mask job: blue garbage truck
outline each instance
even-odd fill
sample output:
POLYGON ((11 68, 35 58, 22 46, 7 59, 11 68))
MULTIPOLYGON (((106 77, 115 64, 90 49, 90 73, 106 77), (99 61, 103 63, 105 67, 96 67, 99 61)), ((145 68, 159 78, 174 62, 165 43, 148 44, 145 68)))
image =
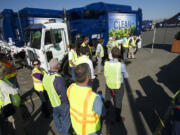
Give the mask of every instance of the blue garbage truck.
POLYGON ((95 3, 79 8, 75 8, 68 10, 67 9, 67 14, 70 24, 70 29, 72 40, 74 40, 78 37, 80 36, 84 37, 87 36, 89 37, 91 41, 95 41, 100 38, 101 38, 105 39, 104 46, 106 45, 108 41, 110 36, 116 36, 117 39, 121 39, 125 37, 127 34, 134 35, 140 37, 142 28, 142 10, 140 9, 136 10, 132 10, 131 6, 123 5, 111 4, 100 2, 96 3, 95 3))
MULTIPOLYGON (((33 8, 26 8, 22 9, 17 12, 9 9, 6 9, 0 13, 0 50, 11 55, 17 54, 24 57, 28 64, 32 66, 32 60, 36 58, 40 59, 45 69, 49 68, 48 62, 50 59, 58 56, 59 60, 63 63, 67 63, 67 56, 69 45, 69 34, 73 43, 79 37, 83 37, 88 36, 91 41, 90 45, 93 45, 97 43, 97 39, 101 38, 105 39, 104 46, 106 46, 110 36, 116 36, 117 40, 124 38, 128 34, 137 36, 141 41, 142 19, 142 9, 132 10, 131 6, 126 5, 110 4, 101 2, 97 2, 80 8, 75 8, 67 10, 66 13, 62 10, 56 10, 33 8), (64 18, 67 18, 68 22, 64 21, 64 18), (67 27, 69 23, 69 28, 67 27), (63 56, 57 54, 59 53, 63 56)), ((139 46, 141 47, 141 43, 139 46)))

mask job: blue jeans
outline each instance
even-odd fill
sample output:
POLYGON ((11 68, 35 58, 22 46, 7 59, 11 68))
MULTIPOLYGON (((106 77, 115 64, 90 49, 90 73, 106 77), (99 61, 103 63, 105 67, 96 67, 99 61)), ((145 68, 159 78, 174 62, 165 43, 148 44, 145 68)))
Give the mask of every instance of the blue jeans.
POLYGON ((53 108, 53 118, 56 128, 58 131, 59 132, 61 132, 62 130, 62 135, 70 135, 69 130, 69 129, 71 125, 70 117, 69 108, 69 104, 61 104, 60 106, 56 107, 53 108))
POLYGON ((75 80, 75 67, 73 67, 71 68, 72 74, 72 80, 76 81, 75 80))

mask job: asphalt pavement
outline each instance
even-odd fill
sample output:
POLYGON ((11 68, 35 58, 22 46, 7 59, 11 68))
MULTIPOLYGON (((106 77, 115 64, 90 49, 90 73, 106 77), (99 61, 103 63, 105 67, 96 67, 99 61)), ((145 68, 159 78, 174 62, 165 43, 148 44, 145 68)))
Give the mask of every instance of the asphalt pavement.
MULTIPOLYGON (((136 59, 130 60, 126 63, 127 70, 129 74, 129 78, 124 83, 125 92, 122 105, 123 107, 122 112, 122 116, 126 118, 123 123, 117 123, 109 126, 108 128, 104 122, 102 131, 103 135, 108 135, 106 130, 110 131, 110 135, 151 135, 155 131, 161 120, 164 116, 170 104, 173 95, 180 87, 180 82, 179 84, 180 76, 180 58, 179 54, 170 52, 171 44, 175 33, 180 30, 180 28, 161 28, 156 31, 155 43, 152 52, 152 42, 154 31, 146 32, 142 32, 142 43, 143 45, 136 55, 136 59)), ((18 72, 18 81, 20 85, 20 93, 22 97, 24 104, 22 108, 24 108, 23 119, 23 127, 27 135, 33 134, 34 135, 58 135, 52 118, 46 119, 42 116, 40 109, 41 102, 33 90, 32 87, 31 71, 25 68, 20 68, 18 72)), ((102 72, 98 77, 100 83, 99 86, 98 91, 102 91, 104 97, 105 87, 105 80, 102 72)))

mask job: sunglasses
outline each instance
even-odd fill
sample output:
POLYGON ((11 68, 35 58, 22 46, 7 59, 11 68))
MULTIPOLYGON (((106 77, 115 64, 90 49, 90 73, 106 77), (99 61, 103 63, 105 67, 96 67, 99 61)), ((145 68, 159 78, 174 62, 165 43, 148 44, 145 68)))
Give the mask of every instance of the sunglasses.
POLYGON ((39 65, 41 64, 39 63, 35 64, 33 64, 34 66, 39 65))

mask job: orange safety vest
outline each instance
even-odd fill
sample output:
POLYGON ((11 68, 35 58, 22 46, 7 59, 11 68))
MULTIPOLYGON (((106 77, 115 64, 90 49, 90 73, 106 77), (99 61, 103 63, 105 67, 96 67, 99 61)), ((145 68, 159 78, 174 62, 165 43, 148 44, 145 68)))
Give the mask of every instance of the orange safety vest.
POLYGON ((92 110, 94 101, 97 95, 97 94, 93 92, 91 88, 86 87, 82 87, 78 85, 75 83, 73 83, 68 89, 67 93, 69 102, 70 104, 70 113, 71 121, 73 128, 78 135, 87 135, 99 131, 101 127, 100 121, 100 117, 99 116, 96 112, 92 110))

